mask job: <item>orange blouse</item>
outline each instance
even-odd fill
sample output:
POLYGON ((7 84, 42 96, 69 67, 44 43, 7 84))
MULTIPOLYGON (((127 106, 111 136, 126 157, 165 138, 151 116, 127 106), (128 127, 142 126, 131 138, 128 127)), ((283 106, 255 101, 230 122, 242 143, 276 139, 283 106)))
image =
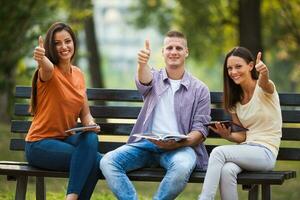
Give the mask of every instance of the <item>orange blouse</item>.
POLYGON ((37 86, 37 102, 36 113, 34 117, 28 133, 26 137, 26 141, 37 141, 46 138, 52 138, 63 139, 70 135, 63 132, 66 130, 75 127, 80 113, 83 107, 86 94, 86 89, 83 74, 79 68, 72 66, 70 72, 65 74, 57 67, 55 66, 53 71, 53 75, 49 81, 43 82, 38 77, 37 86))

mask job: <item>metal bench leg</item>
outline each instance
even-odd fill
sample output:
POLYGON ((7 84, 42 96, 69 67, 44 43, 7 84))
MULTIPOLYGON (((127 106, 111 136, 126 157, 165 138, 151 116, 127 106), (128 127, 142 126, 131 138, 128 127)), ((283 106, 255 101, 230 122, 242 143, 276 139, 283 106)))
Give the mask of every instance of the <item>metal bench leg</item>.
POLYGON ((262 187, 262 200, 271 200, 271 190, 270 185, 263 184, 262 187))
POLYGON ((248 196, 248 200, 258 200, 258 195, 259 189, 258 185, 252 185, 251 189, 249 191, 248 196))
POLYGON ((26 193, 27 187, 28 177, 26 176, 20 176, 18 177, 17 178, 17 184, 16 189, 15 200, 25 200, 26 198, 26 193))
POLYGON ((36 200, 46 200, 45 188, 45 184, 44 177, 36 177, 36 200))

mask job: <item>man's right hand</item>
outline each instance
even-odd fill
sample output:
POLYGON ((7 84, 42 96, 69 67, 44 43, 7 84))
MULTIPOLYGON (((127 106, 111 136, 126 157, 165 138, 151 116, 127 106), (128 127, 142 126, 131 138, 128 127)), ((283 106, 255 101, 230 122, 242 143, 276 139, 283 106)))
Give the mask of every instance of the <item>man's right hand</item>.
POLYGON ((145 40, 145 44, 144 49, 141 49, 138 54, 138 63, 140 67, 144 67, 147 66, 149 58, 150 58, 151 51, 150 48, 149 40, 145 40))

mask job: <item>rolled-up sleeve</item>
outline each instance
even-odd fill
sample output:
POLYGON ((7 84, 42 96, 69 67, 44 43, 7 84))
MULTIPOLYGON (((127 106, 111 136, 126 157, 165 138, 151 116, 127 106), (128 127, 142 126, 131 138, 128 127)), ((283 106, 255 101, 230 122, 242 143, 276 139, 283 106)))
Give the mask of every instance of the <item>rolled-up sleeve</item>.
POLYGON ((138 90, 141 95, 146 96, 147 94, 152 88, 155 81, 155 70, 153 69, 152 68, 151 72, 153 76, 153 78, 149 85, 142 84, 138 79, 138 77, 136 73, 135 80, 136 86, 138 90))
POLYGON ((203 87, 199 92, 199 96, 196 109, 195 112, 192 123, 192 131, 197 131, 201 132, 204 136, 205 138, 207 137, 209 132, 207 127, 202 124, 209 123, 211 120, 211 115, 210 117, 211 112, 210 101, 210 93, 207 87, 203 87))

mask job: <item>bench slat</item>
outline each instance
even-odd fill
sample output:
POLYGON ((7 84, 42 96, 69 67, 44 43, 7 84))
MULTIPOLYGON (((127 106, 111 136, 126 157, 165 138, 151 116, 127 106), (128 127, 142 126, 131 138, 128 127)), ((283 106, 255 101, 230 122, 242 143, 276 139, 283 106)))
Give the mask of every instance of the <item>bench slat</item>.
MULTIPOLYGON (((100 135, 120 135, 125 136, 129 135, 133 127, 133 124, 119 123, 100 123, 101 127, 101 130, 100 135)), ((13 120, 12 121, 11 128, 11 132, 14 133, 22 133, 26 134, 28 131, 30 127, 31 123, 31 121, 13 120)), ((287 140, 300 141, 300 133, 299 128, 283 128, 283 133, 282 140, 287 140)), ((219 134, 215 134, 210 130, 209 138, 220 138, 219 134)))
MULTIPOLYGON (((101 133, 100 131, 99 135, 117 135, 128 136, 130 133, 133 127, 133 124, 123 123, 100 123, 101 129, 101 133)), ((31 121, 25 121, 17 120, 13 120, 11 126, 11 132, 14 133, 22 133, 27 134, 31 124, 31 121)))
MULTIPOLYGON (((112 101, 123 101, 138 102, 142 102, 142 97, 137 90, 121 89, 116 89, 96 88, 88 88, 87 91, 87 95, 89 100, 93 100, 112 101)), ((27 86, 17 86, 16 89, 15 97, 20 98, 29 99, 31 96, 31 87, 27 86)), ((222 96, 221 98, 222 93, 220 92, 211 92, 211 101, 214 103, 218 104, 222 103, 222 96)))
MULTIPOLYGON (((92 115, 96 118, 119 118, 123 119, 125 118, 132 119, 136 119, 138 115, 141 108, 142 107, 126 106, 90 106, 90 108, 92 115)), ((298 110, 282 110, 282 118, 284 123, 300 123, 300 111, 298 110)), ((220 108, 212 108, 211 112, 211 116, 213 120, 227 120, 229 119, 229 115, 220 108)), ((29 116, 28 109, 30 107, 26 104, 15 104, 15 115, 18 116, 29 116)))
MULTIPOLYGON (((135 90, 114 89, 96 88, 88 88, 87 91, 88 96, 89 100, 99 100, 120 101, 142 101, 141 95, 135 90)), ((279 96, 281 105, 288 106, 300 106, 300 94, 298 93, 280 93, 279 96)), ((31 87, 27 86, 17 86, 16 88, 15 97, 20 98, 25 98, 29 99, 31 95, 31 87)), ((222 92, 211 92, 211 102, 214 104, 218 104, 222 103, 222 92)))
MULTIPOLYGON (((127 106, 90 106, 91 114, 96 118, 111 118, 130 119, 136 119, 140 111, 141 107, 127 106)), ((229 115, 224 112, 223 109, 217 108, 213 108, 211 111, 211 115, 214 120, 227 120, 229 119, 229 115)), ((15 115, 18 116, 29 116, 28 109, 29 109, 29 105, 25 104, 15 104, 15 115)))
POLYGON ((120 90, 116 89, 90 88, 91 89, 87 89, 87 95, 89 100, 96 100, 113 101, 122 101, 137 102, 141 102, 143 101, 142 97, 137 90, 132 90, 124 89, 120 90))
MULTIPOLYGON (((300 160, 300 149, 296 148, 280 148, 280 149, 277 160, 300 160)), ((102 153, 106 153, 119 147, 124 144, 126 143, 122 142, 104 142, 100 141, 99 144, 99 152, 102 153)), ((22 139, 11 139, 10 142, 10 149, 16 151, 24 151, 25 145, 25 141, 22 139)), ((206 148, 209 153, 213 150, 212 149, 216 147, 216 145, 206 145, 206 148)))
MULTIPOLYGON (((91 114, 96 118, 112 118, 131 119, 136 119, 137 115, 138 116, 140 109, 140 107, 126 106, 90 106, 91 114)), ((15 115, 18 116, 30 116, 28 112, 29 106, 26 104, 16 104, 15 107, 15 115)))

